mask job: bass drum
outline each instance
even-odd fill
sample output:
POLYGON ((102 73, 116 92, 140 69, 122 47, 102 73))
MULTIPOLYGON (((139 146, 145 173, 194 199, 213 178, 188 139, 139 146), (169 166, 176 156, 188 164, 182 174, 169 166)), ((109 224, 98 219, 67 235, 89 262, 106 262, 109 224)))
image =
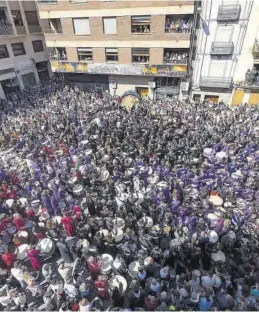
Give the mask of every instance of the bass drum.
POLYGON ((130 112, 134 106, 138 104, 140 100, 140 98, 139 94, 132 90, 128 90, 130 91, 126 91, 121 97, 121 107, 125 108, 128 112, 130 112))

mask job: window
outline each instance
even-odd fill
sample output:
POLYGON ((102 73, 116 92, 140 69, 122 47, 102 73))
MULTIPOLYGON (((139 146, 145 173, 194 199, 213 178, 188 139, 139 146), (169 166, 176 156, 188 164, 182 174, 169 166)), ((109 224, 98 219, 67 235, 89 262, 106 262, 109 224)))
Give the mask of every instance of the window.
POLYGON ((65 47, 56 47, 54 48, 49 48, 49 58, 52 60, 67 60, 66 49, 65 47))
POLYGON ((74 34, 79 35, 90 35, 90 29, 89 18, 74 18, 73 20, 74 30, 74 34))
POLYGON ((103 18, 103 30, 104 34, 117 34, 117 20, 116 18, 112 18, 108 17, 110 18, 103 18))
POLYGON ((118 62, 118 49, 116 48, 106 48, 105 50, 106 58, 106 62, 118 62))
POLYGON ((0 45, 0 59, 7 58, 9 57, 9 52, 8 54, 7 46, 5 45, 0 45))
POLYGON ((25 15, 27 20, 28 25, 31 26, 38 26, 39 24, 37 13, 34 11, 25 11, 25 15))
POLYGON ((167 48, 165 48, 164 51, 163 62, 169 64, 187 64, 188 58, 188 49, 177 49, 171 48, 173 49, 167 48))
POLYGON ((149 48, 133 48, 132 51, 132 62, 135 63, 149 63, 149 48))
POLYGON ((14 56, 18 56, 26 54, 23 43, 13 43, 15 44, 11 44, 14 55, 14 56))
POLYGON ((150 16, 133 16, 132 19, 132 33, 150 33, 150 16))
POLYGON ((165 27, 165 32, 170 33, 190 33, 192 28, 193 22, 193 16, 191 15, 168 15, 166 16, 165 27))
POLYGON ((43 51, 43 44, 41 40, 34 40, 36 41, 32 41, 33 48, 34 52, 39 52, 43 51))
POLYGON ((23 22, 22 20, 20 11, 14 10, 11 11, 13 19, 15 26, 23 26, 23 22))
POLYGON ((88 61, 93 59, 92 50, 92 48, 77 48, 77 52, 79 61, 88 61))

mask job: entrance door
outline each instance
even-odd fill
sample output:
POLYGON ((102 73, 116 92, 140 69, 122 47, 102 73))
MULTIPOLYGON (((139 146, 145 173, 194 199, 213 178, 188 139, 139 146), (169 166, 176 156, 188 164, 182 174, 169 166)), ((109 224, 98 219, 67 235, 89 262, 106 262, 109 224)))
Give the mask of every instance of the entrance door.
POLYGON ((204 98, 204 100, 206 100, 210 101, 214 103, 218 103, 219 97, 220 96, 210 95, 205 95, 204 98))
POLYGON ((148 95, 148 88, 137 87, 136 90, 137 93, 139 94, 141 98, 147 97, 148 95))
POLYGON ((245 94, 244 90, 235 90, 233 96, 232 101, 232 105, 241 105, 243 100, 244 94, 245 94))
POLYGON ((249 99, 248 104, 251 105, 258 105, 259 103, 259 93, 251 93, 249 99))

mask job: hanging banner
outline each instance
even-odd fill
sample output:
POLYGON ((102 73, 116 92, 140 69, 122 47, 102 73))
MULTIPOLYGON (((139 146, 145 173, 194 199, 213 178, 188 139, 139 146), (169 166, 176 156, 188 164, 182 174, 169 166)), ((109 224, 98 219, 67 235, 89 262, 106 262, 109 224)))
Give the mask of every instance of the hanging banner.
POLYGON ((187 65, 162 65, 124 64, 89 63, 57 61, 51 61, 52 72, 62 72, 79 73, 100 74, 123 75, 155 76, 181 77, 187 77, 187 65))

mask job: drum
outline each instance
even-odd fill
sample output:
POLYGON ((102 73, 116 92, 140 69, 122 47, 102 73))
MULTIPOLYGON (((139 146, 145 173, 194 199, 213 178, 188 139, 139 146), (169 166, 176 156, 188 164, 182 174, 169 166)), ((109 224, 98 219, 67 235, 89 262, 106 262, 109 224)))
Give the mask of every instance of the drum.
POLYGON ((213 157, 214 154, 213 149, 209 148, 205 148, 203 152, 203 156, 207 158, 209 158, 213 157))
POLYGON ((92 154, 92 150, 91 149, 87 149, 85 152, 85 155, 88 156, 92 154))
POLYGON ((10 208, 13 206, 14 200, 12 199, 7 199, 6 202, 7 207, 10 208))
POLYGON ((79 144, 83 146, 87 145, 89 142, 88 140, 84 140, 79 143, 79 144))
POLYGON ((138 261, 134 261, 130 263, 128 269, 129 274, 132 278, 136 278, 138 274, 139 271, 138 270, 141 265, 140 264, 138 261))
POLYGON ((20 202, 22 206, 26 206, 28 203, 28 202, 27 198, 22 197, 22 198, 19 199, 20 202))
POLYGON ((19 237, 20 239, 21 237, 21 240, 25 243, 27 243, 28 239, 28 232, 26 231, 18 231, 17 233, 19 237))
POLYGON ((109 231, 105 229, 103 229, 99 231, 101 237, 102 236, 107 237, 109 233, 109 231))
POLYGON ((223 151, 216 153, 216 155, 215 156, 218 161, 221 162, 225 159, 227 158, 227 154, 224 152, 223 151))
POLYGON ((226 261, 226 257, 224 253, 220 250, 215 253, 211 253, 211 257, 214 262, 224 262, 226 261))
POLYGON ((217 223, 220 218, 219 219, 219 215, 218 217, 215 213, 209 213, 207 217, 210 221, 212 226, 216 226, 217 223))
POLYGON ((76 177, 72 177, 68 180, 68 184, 72 185, 76 184, 76 183, 78 180, 78 178, 76 177))
POLYGON ((125 221, 121 218, 116 218, 112 221, 115 229, 115 225, 117 229, 123 229, 125 226, 125 221))
POLYGON ((58 156, 62 156, 63 154, 63 150, 58 150, 54 153, 58 156))
POLYGON ((156 184, 156 186, 159 190, 163 190, 164 188, 168 187, 168 186, 167 182, 163 181, 159 182, 156 184))
POLYGON ((62 217, 60 216, 55 216, 54 218, 55 222, 58 222, 56 223, 61 224, 61 221, 62 217))
POLYGON ((218 240, 218 235, 215 231, 211 230, 213 231, 209 231, 209 242, 213 244, 217 242, 218 240))
POLYGON ((78 197, 83 195, 83 191, 84 189, 82 185, 77 185, 73 187, 73 194, 78 197))
POLYGON ((109 172, 106 170, 105 170, 101 172, 100 176, 100 180, 103 182, 107 181, 109 177, 109 172))
POLYGON ((110 288, 111 288, 112 291, 116 286, 119 290, 121 290, 122 294, 124 294, 126 292, 127 288, 127 282, 125 278, 123 276, 119 275, 116 275, 114 276, 110 279, 108 283, 110 288))
POLYGON ((51 239, 47 238, 43 238, 43 239, 39 241, 38 245, 38 249, 39 248, 41 253, 52 255, 54 253, 55 249, 55 245, 53 241, 51 239))
POLYGON ((101 269, 101 273, 105 275, 111 273, 112 269, 112 265, 114 260, 112 256, 109 254, 102 254, 101 257, 102 266, 101 269))
POLYGON ((35 200, 31 202, 31 206, 34 208, 38 207, 40 204, 40 200, 35 200))
POLYGON ((29 246, 28 244, 23 244, 19 246, 18 246, 16 251, 17 253, 17 259, 20 260, 24 260, 27 256, 26 251, 29 246))
POLYGON ((153 222, 152 218, 146 216, 144 217, 143 217, 139 220, 137 224, 138 224, 139 227, 144 227, 149 228, 153 226, 153 222))
POLYGON ((216 195, 212 195, 214 196, 210 196, 209 201, 215 206, 222 206, 223 202, 223 200, 220 196, 216 195))
POLYGON ((122 241, 124 236, 123 235, 123 231, 120 229, 115 230, 114 228, 111 233, 116 243, 118 243, 122 241))

